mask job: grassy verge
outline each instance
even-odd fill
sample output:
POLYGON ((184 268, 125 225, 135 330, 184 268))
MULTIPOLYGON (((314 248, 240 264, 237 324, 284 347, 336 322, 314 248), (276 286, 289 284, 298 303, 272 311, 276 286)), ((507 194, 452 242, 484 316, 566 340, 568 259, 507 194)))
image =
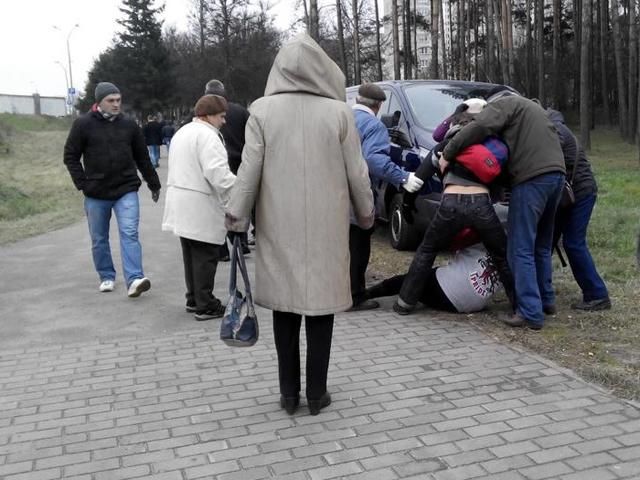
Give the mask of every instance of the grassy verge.
POLYGON ((62 160, 62 150, 69 126, 69 120, 46 117, 0 114, 0 129, 6 149, 0 150, 0 169, 3 173, 0 179, 0 244, 4 244, 61 227, 73 222, 82 217, 82 209, 81 194, 74 188, 62 160))
MULTIPOLYGON (((503 297, 498 297, 489 311, 466 316, 468 320, 486 333, 504 342, 518 344, 572 369, 586 379, 599 383, 624 398, 640 400, 640 274, 635 257, 636 242, 640 224, 640 169, 635 148, 622 142, 614 131, 599 130, 594 132, 590 157, 599 186, 599 199, 589 227, 589 245, 597 266, 609 289, 614 308, 610 311, 586 313, 572 310, 569 305, 580 298, 580 290, 568 268, 563 269, 558 261, 554 259, 554 284, 557 295, 558 315, 547 319, 545 328, 539 333, 502 326, 495 313, 507 308, 503 297)), ((374 240, 371 267, 378 277, 404 272, 411 261, 412 253, 394 251, 390 249, 384 231, 379 231, 374 240)))

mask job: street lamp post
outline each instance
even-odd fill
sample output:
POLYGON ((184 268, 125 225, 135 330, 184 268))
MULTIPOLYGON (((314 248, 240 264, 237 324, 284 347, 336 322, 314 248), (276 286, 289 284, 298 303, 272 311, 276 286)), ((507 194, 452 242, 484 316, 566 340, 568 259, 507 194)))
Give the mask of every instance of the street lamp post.
POLYGON ((69 95, 69 81, 67 73, 67 69, 65 67, 62 62, 56 60, 54 63, 60 66, 63 71, 65 78, 65 110, 69 115, 69 101, 68 103, 69 95))
MULTIPOLYGON (((69 31, 66 37, 66 44, 67 56, 69 79, 68 94, 73 98, 75 95, 73 84, 72 68, 70 48, 70 39, 71 35, 75 29, 75 28, 79 27, 79 24, 75 24, 69 31)), ((61 28, 55 25, 54 24, 53 28, 61 32, 63 32, 61 28)), ((72 104, 72 115, 75 116, 75 109, 72 104)))

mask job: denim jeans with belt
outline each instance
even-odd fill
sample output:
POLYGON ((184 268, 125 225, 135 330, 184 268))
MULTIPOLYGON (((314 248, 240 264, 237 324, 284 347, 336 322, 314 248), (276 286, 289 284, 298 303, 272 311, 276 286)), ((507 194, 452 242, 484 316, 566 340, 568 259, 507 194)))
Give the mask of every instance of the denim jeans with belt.
POLYGON ((423 294, 428 275, 438 252, 447 249, 455 235, 465 227, 471 227, 475 229, 490 255, 495 265, 508 297, 513 299, 513 278, 507 262, 506 254, 507 244, 506 234, 487 193, 470 194, 444 193, 435 216, 425 233, 423 240, 417 250, 399 294, 400 300, 407 305, 414 306, 423 294))
POLYGON ((113 264, 109 240, 109 229, 112 209, 115 214, 118 226, 120 241, 120 248, 124 274, 128 286, 136 279, 144 277, 142 266, 142 251, 138 236, 139 214, 139 205, 138 194, 134 191, 126 194, 116 200, 105 200, 85 197, 84 203, 92 244, 92 252, 94 264, 101 281, 108 280, 115 280, 116 272, 113 264))
POLYGON ((537 326, 542 326, 544 322, 543 306, 551 306, 555 304, 555 295, 552 284, 552 265, 551 258, 555 215, 561 194, 565 176, 560 172, 553 172, 535 177, 513 187, 511 194, 508 218, 508 230, 509 234, 508 253, 509 263, 514 276, 517 308, 517 312, 531 324, 537 326))
POLYGON ((608 298, 608 290, 597 270, 587 244, 587 229, 596 200, 598 196, 595 193, 576 199, 576 203, 565 212, 558 212, 562 222, 556 221, 556 229, 558 227, 562 236, 563 246, 566 254, 574 277, 582 291, 583 299, 586 302, 608 298))

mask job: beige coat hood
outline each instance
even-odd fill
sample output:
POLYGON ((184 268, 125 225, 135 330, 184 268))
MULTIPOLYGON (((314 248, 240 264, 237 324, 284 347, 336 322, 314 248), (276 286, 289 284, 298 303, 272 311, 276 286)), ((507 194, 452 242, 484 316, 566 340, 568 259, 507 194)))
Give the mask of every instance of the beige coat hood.
POLYGON ((338 66, 334 63, 314 40, 306 34, 300 34, 291 41, 284 45, 276 57, 274 64, 270 72, 265 90, 265 96, 283 93, 307 93, 337 100, 345 101, 346 97, 345 84, 345 78, 338 66))
MULTIPOLYGON (((373 201, 366 163, 362 157, 359 138, 352 111, 344 102, 345 88, 344 77, 339 69, 311 38, 302 34, 283 47, 276 59, 270 74, 265 96, 252 104, 246 128, 242 161, 227 209, 230 218, 247 219, 255 203, 256 222, 255 297, 257 303, 270 309, 307 315, 323 315, 345 310, 351 306, 349 267, 349 213, 351 205, 363 228, 369 228, 373 221, 373 201)), ((231 230, 242 229, 230 222, 226 226, 231 230)))

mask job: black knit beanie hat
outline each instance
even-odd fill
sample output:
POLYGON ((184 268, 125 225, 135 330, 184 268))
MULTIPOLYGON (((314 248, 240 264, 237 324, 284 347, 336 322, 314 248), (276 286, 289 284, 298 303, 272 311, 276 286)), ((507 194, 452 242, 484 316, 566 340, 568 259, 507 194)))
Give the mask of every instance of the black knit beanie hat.
POLYGON ((119 94, 120 90, 112 83, 108 82, 101 82, 96 85, 95 91, 95 102, 99 104, 105 97, 111 94, 119 94))

